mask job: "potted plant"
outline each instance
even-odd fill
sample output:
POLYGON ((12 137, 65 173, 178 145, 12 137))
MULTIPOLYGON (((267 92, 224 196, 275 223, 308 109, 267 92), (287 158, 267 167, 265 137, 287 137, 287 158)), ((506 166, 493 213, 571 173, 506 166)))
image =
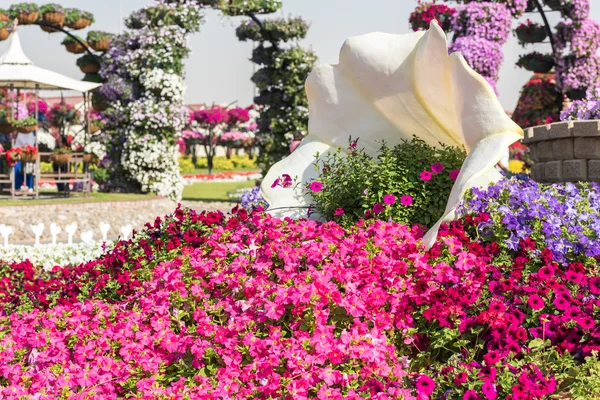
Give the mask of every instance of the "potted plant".
POLYGON ((50 157, 51 162, 52 162, 58 165, 65 165, 70 163, 72 159, 72 152, 71 148, 67 147, 61 147, 63 148, 58 148, 54 150, 50 157))
POLYGON ((94 112, 90 114, 90 134, 94 134, 105 128, 105 122, 102 117, 102 115, 97 112, 94 112))
POLYGON ((17 19, 20 25, 29 25, 33 24, 38 20, 39 14, 39 8, 37 4, 33 3, 28 3, 24 2, 22 3, 14 4, 10 6, 9 11, 9 16, 11 20, 17 19))
POLYGON ((87 41, 92 48, 97 51, 108 51, 110 45, 110 41, 113 35, 109 33, 100 31, 90 31, 87 36, 87 41))
MULTIPOLYGON (((74 54, 79 54, 83 53, 87 50, 86 49, 82 44, 78 42, 73 38, 69 36, 66 36, 64 40, 63 40, 61 44, 65 46, 67 51, 68 51, 74 54)), ((83 39, 77 36, 77 39, 84 43, 83 39)))
POLYGON ((20 133, 30 133, 36 130, 38 126, 38 122, 35 116, 31 115, 26 118, 20 119, 10 119, 8 120, 11 125, 13 129, 20 133))
POLYGON ((554 60, 552 56, 548 54, 542 54, 538 52, 533 52, 528 54, 520 56, 517 66, 536 73, 547 73, 553 68, 554 64, 554 60))
POLYGON ((91 13, 74 8, 67 8, 65 14, 65 23, 69 28, 77 30, 85 28, 94 22, 94 17, 91 13))
MULTIPOLYGON (((59 27, 63 27, 65 20, 65 15, 64 8, 60 5, 54 3, 50 3, 40 7, 40 13, 42 21, 59 27)), ((54 28, 47 26, 40 25, 42 30, 49 33, 56 32, 54 28)))
POLYGON ((72 105, 64 103, 56 103, 49 108, 45 115, 49 125, 59 128, 64 128, 68 124, 75 124, 79 123, 80 119, 80 114, 72 105))
POLYGON ((521 43, 536 43, 543 42, 547 37, 547 32, 545 26, 535 23, 529 20, 528 20, 516 28, 516 33, 517 37, 521 43))
POLYGON ((11 33, 12 28, 11 24, 7 21, 1 21, 0 19, 0 41, 3 41, 9 38, 11 33))
POLYGON ((7 10, 0 8, 0 21, 8 21, 10 20, 9 15, 7 10))
POLYGON ((409 21, 414 32, 415 31, 428 29, 432 20, 437 20, 442 29, 447 32, 451 29, 452 17, 456 13, 456 9, 449 7, 445 4, 425 3, 420 3, 417 7, 415 11, 411 13, 409 21))
POLYGON ((92 106, 94 110, 100 112, 105 110, 108 106, 108 104, 103 96, 98 93, 93 93, 92 98, 92 106))
POLYGON ((99 72, 100 68, 100 63, 99 59, 96 55, 85 54, 77 60, 77 65, 83 73, 88 74, 95 74, 99 72))
POLYGON ((6 151, 6 159, 9 166, 14 167, 18 161, 25 162, 23 163, 36 161, 39 156, 38 148, 30 145, 25 145, 27 146, 12 148, 6 151))
POLYGON ((562 10, 566 8, 570 3, 563 0, 544 0, 544 2, 547 6, 553 10, 557 11, 558 10, 562 10))

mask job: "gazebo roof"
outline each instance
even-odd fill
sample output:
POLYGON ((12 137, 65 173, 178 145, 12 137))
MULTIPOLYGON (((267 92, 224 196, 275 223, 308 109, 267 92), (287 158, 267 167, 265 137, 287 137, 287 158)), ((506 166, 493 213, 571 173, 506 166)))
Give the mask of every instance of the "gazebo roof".
POLYGON ((35 66, 32 62, 25 54, 22 49, 18 32, 15 31, 11 36, 11 40, 9 48, 5 54, 0 57, 0 87, 11 87, 22 89, 34 89, 37 87, 42 90, 70 90, 82 92, 87 92, 102 85, 100 84, 87 82, 76 80, 58 73, 35 66))

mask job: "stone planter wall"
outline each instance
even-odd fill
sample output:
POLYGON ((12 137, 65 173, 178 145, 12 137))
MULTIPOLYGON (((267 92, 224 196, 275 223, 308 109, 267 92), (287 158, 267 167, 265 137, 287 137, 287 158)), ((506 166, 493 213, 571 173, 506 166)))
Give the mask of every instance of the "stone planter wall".
POLYGON ((525 137, 523 142, 530 147, 531 157, 534 162, 531 172, 532 177, 536 182, 549 183, 591 181, 600 182, 600 120, 580 121, 562 122, 525 129, 525 137))

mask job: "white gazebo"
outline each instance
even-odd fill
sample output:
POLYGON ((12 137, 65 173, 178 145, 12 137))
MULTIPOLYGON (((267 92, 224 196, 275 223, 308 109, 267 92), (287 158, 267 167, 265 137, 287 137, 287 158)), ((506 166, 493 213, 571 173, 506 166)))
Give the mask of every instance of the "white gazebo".
MULTIPOLYGON (((11 36, 9 47, 6 53, 0 57, 0 88, 6 88, 17 91, 17 103, 19 99, 20 90, 35 91, 35 116, 37 120, 39 113, 38 106, 39 90, 65 90, 83 92, 84 98, 87 131, 89 135, 89 92, 101 86, 101 84, 80 81, 49 70, 38 67, 26 56, 22 49, 18 32, 14 31, 11 36)), ((84 190, 91 190, 91 180, 89 173, 78 176, 76 168, 73 175, 69 164, 67 168, 67 173, 61 173, 60 169, 57 174, 46 174, 42 177, 40 171, 40 157, 35 161, 34 182, 35 189, 33 193, 21 193, 19 188, 15 188, 14 168, 11 169, 10 176, 4 175, 0 177, 0 183, 11 183, 11 197, 21 194, 39 197, 39 188, 42 178, 65 184, 76 182, 84 182, 84 190)), ((73 162, 83 162, 82 155, 78 159, 74 153, 73 162)), ((37 136, 34 144, 37 149, 37 136)))

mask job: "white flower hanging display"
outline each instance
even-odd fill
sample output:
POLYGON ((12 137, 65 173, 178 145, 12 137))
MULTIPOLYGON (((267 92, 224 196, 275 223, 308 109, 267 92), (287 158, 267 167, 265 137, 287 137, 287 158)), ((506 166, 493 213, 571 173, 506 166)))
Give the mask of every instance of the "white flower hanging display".
POLYGON ((416 136, 433 146, 442 144, 464 147, 468 154, 448 200, 444 215, 426 235, 424 242, 428 248, 434 243, 440 224, 454 219, 456 206, 469 188, 497 181, 501 176, 494 168, 509 145, 523 137, 523 131, 507 116, 490 86, 483 78, 470 68, 459 53, 448 55, 446 36, 435 20, 428 31, 401 35, 373 33, 348 39, 341 49, 339 65, 321 65, 312 72, 307 81, 306 88, 309 101, 309 134, 291 155, 273 166, 263 181, 262 194, 271 207, 269 212, 278 217, 306 218, 306 209, 312 200, 303 194, 302 186, 318 175, 313 166, 316 154, 322 155, 347 146, 349 137, 360 138, 360 143, 370 155, 375 155, 383 140, 391 146, 416 136), (296 188, 272 188, 271 184, 282 174, 289 174, 300 183, 296 188))

